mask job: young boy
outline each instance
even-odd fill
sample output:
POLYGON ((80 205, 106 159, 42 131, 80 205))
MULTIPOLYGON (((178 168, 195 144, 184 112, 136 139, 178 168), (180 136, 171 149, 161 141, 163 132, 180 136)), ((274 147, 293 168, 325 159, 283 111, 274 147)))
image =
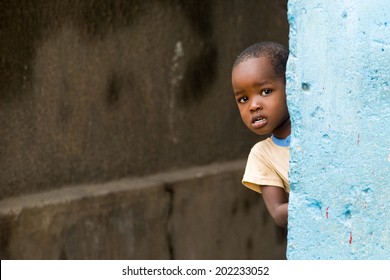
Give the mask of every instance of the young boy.
POLYGON ((283 227, 287 227, 288 205, 288 194, 290 190, 288 179, 289 159, 289 150, 291 127, 290 117, 287 106, 285 89, 286 83, 285 73, 288 54, 288 50, 280 44, 272 42, 262 42, 251 46, 243 51, 235 61, 232 71, 232 84, 236 100, 242 120, 249 129, 259 135, 271 135, 270 137, 255 144, 249 155, 243 179, 243 185, 262 194, 266 207, 277 225, 283 227))

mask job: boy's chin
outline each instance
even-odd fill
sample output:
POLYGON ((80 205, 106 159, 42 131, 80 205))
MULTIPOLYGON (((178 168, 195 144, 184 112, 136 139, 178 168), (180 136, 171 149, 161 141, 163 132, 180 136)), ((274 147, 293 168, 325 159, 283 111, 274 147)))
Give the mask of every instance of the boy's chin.
POLYGON ((247 128, 254 133, 259 136, 268 136, 272 134, 272 131, 268 131, 270 130, 264 128, 262 129, 254 129, 252 125, 247 125, 247 128))
POLYGON ((259 136, 268 136, 272 134, 272 132, 264 131, 258 131, 252 130, 253 132, 259 136))

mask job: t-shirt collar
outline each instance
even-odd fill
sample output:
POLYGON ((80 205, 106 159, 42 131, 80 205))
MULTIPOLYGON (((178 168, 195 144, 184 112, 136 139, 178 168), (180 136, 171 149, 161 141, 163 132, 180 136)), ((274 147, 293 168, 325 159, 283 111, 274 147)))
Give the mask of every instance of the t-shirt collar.
POLYGON ((277 145, 283 147, 289 147, 290 145, 291 139, 291 135, 287 136, 285 139, 281 139, 276 137, 273 135, 271 137, 273 142, 277 145))

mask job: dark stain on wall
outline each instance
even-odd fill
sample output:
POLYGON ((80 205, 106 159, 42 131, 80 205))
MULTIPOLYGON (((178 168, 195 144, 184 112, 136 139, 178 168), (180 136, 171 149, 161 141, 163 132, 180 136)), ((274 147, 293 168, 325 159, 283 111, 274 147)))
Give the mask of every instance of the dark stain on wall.
POLYGON ((111 72, 111 76, 109 80, 108 85, 106 103, 110 106, 112 106, 119 103, 120 98, 121 90, 123 86, 123 82, 115 72, 111 72))
POLYGON ((87 35, 92 37, 103 36, 109 31, 115 30, 119 28, 132 26, 136 21, 140 17, 145 13, 150 5, 153 5, 153 1, 132 0, 126 1, 117 1, 96 0, 92 1, 77 1, 81 6, 79 21, 80 26, 85 28, 87 35))
POLYGON ((177 1, 183 13, 186 17, 190 23, 194 31, 199 34, 203 38, 208 39, 212 37, 213 33, 212 19, 213 7, 213 1, 201 0, 199 1, 192 0, 188 1, 177 1))
POLYGON ((218 56, 217 48, 213 39, 213 27, 212 20, 213 8, 213 3, 205 0, 199 1, 195 1, 180 1, 179 4, 184 14, 189 22, 192 29, 201 39, 200 53, 191 59, 186 68, 179 102, 186 104, 200 100, 206 94, 208 89, 216 79, 218 56))
POLYGON ((40 22, 35 16, 30 16, 36 12, 36 7, 33 1, 24 0, 20 1, 5 0, 0 2, 0 12, 1 10, 0 24, 0 102, 10 103, 15 98, 21 96, 23 92, 21 85, 25 85, 31 78, 31 62, 34 52, 34 42, 37 30, 40 30, 40 22))
POLYGON ((0 229, 1 227, 0 236, 0 249, 1 247, 0 254, 0 259, 4 260, 5 259, 9 259, 9 239, 11 235, 12 237, 12 223, 9 218, 3 216, 0 220, 0 229))
POLYGON ((186 104, 196 101, 200 100, 206 94, 208 89, 212 84, 215 81, 217 68, 217 62, 218 56, 216 46, 212 43, 206 43, 202 48, 198 56, 194 57, 188 64, 185 73, 184 77, 183 84, 181 91, 180 101, 186 104))

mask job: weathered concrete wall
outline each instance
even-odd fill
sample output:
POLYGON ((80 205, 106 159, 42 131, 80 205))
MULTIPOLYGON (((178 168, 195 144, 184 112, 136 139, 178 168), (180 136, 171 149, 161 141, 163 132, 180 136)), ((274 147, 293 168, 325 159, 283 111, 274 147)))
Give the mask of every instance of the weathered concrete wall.
POLYGON ((76 1, 9 0, 0 2, 0 135, 0 183, 0 198, 57 188, 67 184, 97 182, 131 176, 139 176, 218 161, 222 162, 244 157, 256 138, 242 125, 231 94, 230 73, 233 60, 244 47, 256 41, 266 39, 278 40, 287 43, 288 31, 286 12, 286 1, 213 1, 188 1, 176 0, 154 1, 110 1, 106 0, 76 1))
POLYGON ((146 1, 103 0, 81 1, 6 0, 0 2, 0 236, 0 254, 2 259, 58 259, 123 259, 282 258, 286 257, 283 236, 269 220, 260 198, 241 186, 242 167, 229 168, 230 162, 246 158, 250 148, 257 139, 242 123, 234 103, 230 82, 231 66, 237 54, 248 45, 260 40, 275 40, 288 44, 288 26, 286 12, 286 0, 268 1, 248 0, 214 1, 188 1, 180 0, 146 1), (203 166, 218 174, 199 178, 186 168, 203 166), (164 179, 152 177, 165 171, 164 179), (222 163, 220 169, 208 163, 222 163))
POLYGON ((0 259, 279 259, 285 257, 286 244, 285 233, 276 227, 267 213, 265 207, 251 191, 237 187, 243 172, 244 160, 221 164, 216 164, 169 173, 158 174, 138 179, 128 179, 97 185, 81 185, 28 196, 7 199, 0 202, 0 259))
POLYGON ((353 1, 289 0, 290 42, 291 54, 288 65, 288 97, 293 123, 293 136, 291 152, 291 195, 289 216, 288 259, 390 259, 389 205, 390 188, 390 128, 389 124, 390 112, 390 92, 389 88, 390 74, 390 3, 384 0, 362 1, 353 1))

